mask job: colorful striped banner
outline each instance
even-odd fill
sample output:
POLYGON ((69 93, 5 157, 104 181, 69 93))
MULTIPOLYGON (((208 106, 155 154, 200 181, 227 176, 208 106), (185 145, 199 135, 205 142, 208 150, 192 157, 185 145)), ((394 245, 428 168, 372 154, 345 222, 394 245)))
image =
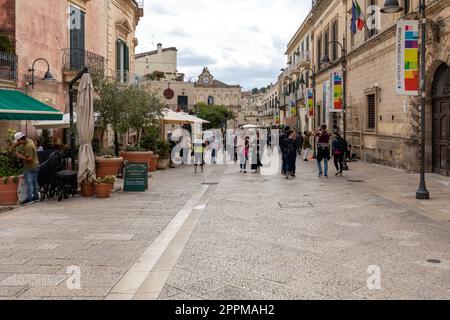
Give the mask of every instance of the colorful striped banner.
POLYGON ((409 95, 414 96, 418 95, 419 89, 419 65, 418 61, 419 57, 419 50, 418 52, 419 44, 418 40, 419 30, 419 24, 417 20, 400 20, 397 24, 397 43, 396 47, 397 52, 396 75, 396 90, 399 95, 409 95))

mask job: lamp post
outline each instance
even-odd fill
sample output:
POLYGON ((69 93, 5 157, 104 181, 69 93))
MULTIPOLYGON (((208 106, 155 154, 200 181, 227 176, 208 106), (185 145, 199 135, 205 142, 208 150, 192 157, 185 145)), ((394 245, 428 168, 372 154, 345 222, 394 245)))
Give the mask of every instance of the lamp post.
MULTIPOLYGON (((303 86, 302 87, 306 85, 306 84, 303 73, 306 71, 310 71, 311 73, 312 82, 313 96, 313 105, 315 113, 316 111, 316 75, 314 70, 308 67, 305 67, 301 72, 301 77, 299 81, 299 85, 303 86)), ((315 159, 317 154, 316 151, 316 137, 314 134, 314 146, 313 148, 314 152, 313 156, 315 159)), ((314 115, 313 120, 313 125, 315 131, 316 129, 316 115, 314 115)))
MULTIPOLYGON (((347 75, 347 64, 345 44, 346 42, 344 36, 343 41, 344 45, 339 42, 340 41, 334 40, 328 42, 327 47, 331 44, 336 44, 340 46, 341 50, 341 60, 343 83, 343 134, 344 140, 347 140, 347 128, 346 113, 347 105, 346 101, 347 101, 346 95, 347 89, 346 85, 347 75)), ((321 61, 321 63, 328 66, 331 62, 328 54, 326 52, 321 61)), ((348 168, 346 156, 344 156, 343 169, 348 171, 348 168)))
MULTIPOLYGON (((420 181, 418 190, 416 193, 416 199, 422 200, 426 200, 430 199, 430 194, 426 187, 425 178, 425 167, 426 163, 425 154, 425 100, 426 96, 425 83, 426 70, 425 66, 426 44, 426 16, 425 12, 426 8, 426 0, 420 0, 419 5, 421 24, 421 38, 420 69, 420 112, 421 120, 420 118, 421 126, 421 156, 420 181)), ((397 0, 385 0, 384 6, 380 11, 387 14, 398 13, 404 9, 400 6, 397 0)))
POLYGON ((46 59, 42 58, 38 58, 33 62, 32 67, 27 71, 31 72, 31 82, 29 83, 28 84, 32 86, 33 90, 34 89, 35 81, 35 64, 39 61, 45 61, 47 65, 47 71, 44 76, 43 80, 46 81, 54 81, 56 80, 52 74, 50 70, 50 66, 48 61, 46 59))

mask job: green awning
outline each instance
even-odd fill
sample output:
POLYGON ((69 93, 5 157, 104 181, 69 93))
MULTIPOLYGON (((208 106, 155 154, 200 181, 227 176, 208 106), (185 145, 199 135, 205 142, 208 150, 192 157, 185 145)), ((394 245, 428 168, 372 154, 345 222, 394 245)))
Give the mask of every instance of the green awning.
POLYGON ((17 90, 12 90, 0 89, 0 120, 62 120, 63 113, 58 110, 35 99, 17 90))

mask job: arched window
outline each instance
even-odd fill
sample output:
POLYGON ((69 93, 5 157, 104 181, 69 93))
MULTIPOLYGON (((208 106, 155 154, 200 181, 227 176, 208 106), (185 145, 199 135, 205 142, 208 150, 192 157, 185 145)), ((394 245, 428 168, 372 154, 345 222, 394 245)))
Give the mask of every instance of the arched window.
POLYGON ((214 105, 214 97, 213 96, 209 96, 208 99, 208 105, 214 105))

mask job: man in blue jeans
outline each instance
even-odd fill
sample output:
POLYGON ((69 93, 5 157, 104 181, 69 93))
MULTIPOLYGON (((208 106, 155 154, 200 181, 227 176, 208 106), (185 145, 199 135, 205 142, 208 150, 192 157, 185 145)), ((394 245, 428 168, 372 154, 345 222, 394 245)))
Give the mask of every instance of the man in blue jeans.
POLYGON ((328 162, 331 158, 330 153, 330 139, 331 135, 328 133, 326 124, 322 124, 320 128, 316 132, 315 134, 318 139, 317 148, 318 148, 317 153, 317 165, 319 172, 319 177, 323 176, 328 177, 328 162), (324 167, 322 170, 322 159, 324 163, 324 167))
POLYGON ((14 144, 12 149, 16 151, 16 156, 23 161, 24 165, 24 177, 26 185, 27 193, 27 199, 20 204, 25 204, 38 201, 39 199, 39 188, 37 180, 38 172, 38 167, 39 165, 37 151, 36 147, 34 143, 31 139, 27 139, 25 134, 21 132, 17 132, 14 137, 14 144))

